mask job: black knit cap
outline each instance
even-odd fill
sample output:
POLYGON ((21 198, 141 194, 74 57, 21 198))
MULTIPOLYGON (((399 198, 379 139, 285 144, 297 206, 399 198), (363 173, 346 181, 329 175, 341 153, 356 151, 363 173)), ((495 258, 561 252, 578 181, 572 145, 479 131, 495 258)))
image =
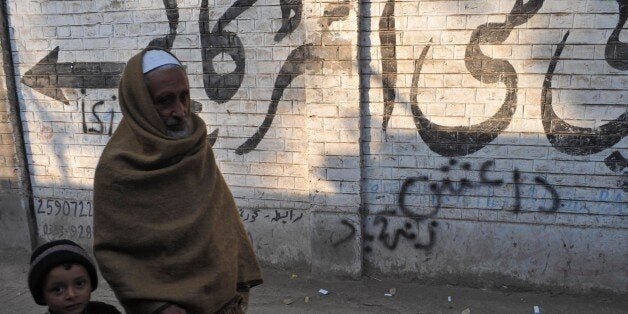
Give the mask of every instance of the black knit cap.
POLYGON ((93 292, 96 288, 98 283, 96 269, 92 260, 85 250, 79 245, 73 241, 64 239, 65 240, 57 240, 46 243, 34 250, 31 256, 30 265, 31 265, 28 278, 28 283, 30 291, 36 303, 40 305, 46 305, 43 295, 43 286, 45 277, 52 268, 67 263, 76 263, 85 267, 89 275, 93 292))

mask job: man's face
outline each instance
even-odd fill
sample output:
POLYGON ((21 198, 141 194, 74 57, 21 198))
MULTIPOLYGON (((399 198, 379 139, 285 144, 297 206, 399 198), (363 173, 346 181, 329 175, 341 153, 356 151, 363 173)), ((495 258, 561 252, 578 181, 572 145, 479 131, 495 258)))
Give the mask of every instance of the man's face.
POLYGON ((90 300, 92 287, 89 275, 86 269, 81 264, 63 264, 55 267, 47 274, 44 280, 43 295, 45 301, 52 313, 67 314, 82 313, 90 300))
POLYGON ((145 75, 152 100, 158 113, 165 125, 168 136, 178 139, 188 137, 191 133, 192 124, 189 114, 190 107, 189 88, 187 77, 183 69, 177 66, 165 66, 167 67, 158 68, 146 74, 145 75))

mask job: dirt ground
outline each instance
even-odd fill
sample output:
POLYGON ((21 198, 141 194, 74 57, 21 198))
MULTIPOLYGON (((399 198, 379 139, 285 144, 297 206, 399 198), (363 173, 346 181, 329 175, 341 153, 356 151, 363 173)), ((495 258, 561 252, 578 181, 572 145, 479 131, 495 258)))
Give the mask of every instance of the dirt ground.
MULTIPOLYGON (((449 313, 535 313, 535 305, 541 313, 628 313, 628 296, 599 293, 575 294, 540 291, 517 291, 505 286, 498 289, 483 289, 449 285, 424 285, 419 282, 406 279, 389 279, 364 276, 359 280, 317 278, 304 271, 281 270, 265 267, 264 272, 264 284, 252 289, 249 309, 248 313, 449 313), (319 293, 320 288, 326 290, 327 294, 319 293)), ((26 280, 28 272, 28 253, 24 251, 1 251, 0 264, 0 313, 45 313, 45 308, 34 303, 27 287, 26 280)), ((119 306, 107 283, 101 280, 92 298, 119 306)))
POLYGON ((628 298, 624 296, 594 293, 581 295, 562 293, 523 291, 515 291, 504 286, 500 290, 469 288, 449 285, 423 285, 417 281, 389 280, 365 276, 360 280, 320 280, 307 275, 286 271, 265 269, 265 284, 253 290, 250 313, 393 313, 534 313, 534 306, 538 307, 540 313, 628 313, 628 298), (326 296, 318 292, 320 288, 330 291, 326 296), (391 289, 395 290, 391 297, 391 289))

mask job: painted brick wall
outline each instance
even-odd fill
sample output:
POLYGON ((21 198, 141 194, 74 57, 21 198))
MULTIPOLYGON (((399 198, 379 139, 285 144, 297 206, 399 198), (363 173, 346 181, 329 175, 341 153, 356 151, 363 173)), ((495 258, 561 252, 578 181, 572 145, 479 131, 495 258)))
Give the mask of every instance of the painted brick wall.
POLYGON ((88 246, 91 242, 92 189, 94 168, 105 144, 121 119, 116 84, 126 60, 150 43, 168 46, 187 65, 195 111, 207 122, 210 142, 233 193, 256 250, 263 262, 275 265, 311 267, 315 272, 357 275, 364 273, 408 274, 419 277, 487 279, 582 289, 597 288, 626 291, 626 279, 616 274, 626 272, 626 176, 626 91, 628 84, 625 38, 618 1, 418 1, 253 1, 237 8, 232 1, 175 0, 19 1, 7 1, 19 99, 40 241, 68 236, 88 246), (230 39, 230 48, 211 41, 211 36, 230 39))
POLYGON ((614 1, 528 1, 524 4, 514 1, 427 1, 403 2, 391 0, 365 4, 368 21, 375 33, 369 35, 371 60, 363 65, 363 71, 373 72, 366 115, 369 125, 362 130, 364 138, 365 206, 368 212, 363 232, 365 266, 369 272, 405 273, 420 277, 432 277, 457 282, 470 274, 488 280, 505 276, 514 282, 521 280, 541 285, 595 286, 590 279, 613 289, 624 289, 627 281, 614 279, 617 274, 626 271, 627 247, 612 243, 626 240, 627 187, 626 175, 627 93, 626 58, 624 42, 609 39, 620 30, 618 3, 614 1))

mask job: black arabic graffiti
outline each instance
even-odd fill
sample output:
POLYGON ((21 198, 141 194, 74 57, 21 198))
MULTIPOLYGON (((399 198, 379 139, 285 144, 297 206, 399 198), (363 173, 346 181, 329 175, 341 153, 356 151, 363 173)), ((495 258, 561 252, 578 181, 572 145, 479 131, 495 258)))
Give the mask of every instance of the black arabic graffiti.
MULTIPOLYGON (((82 119, 83 133, 88 134, 104 134, 106 130, 103 122, 100 117, 96 111, 96 108, 102 106, 105 102, 101 100, 92 105, 91 113, 96 122, 98 126, 98 129, 93 128, 87 126, 87 120, 85 116, 86 113, 85 108, 85 99, 82 97, 81 102, 82 119)), ((114 116, 114 112, 113 107, 109 113, 109 124, 107 134, 110 135, 112 134, 114 116)), ((85 96, 86 92, 85 89, 81 89, 81 94, 85 96)), ((118 98, 114 95, 111 100, 115 100, 118 98)))
POLYGON ((256 148, 265 135, 274 120, 279 102, 285 90, 295 78, 305 73, 306 66, 306 62, 321 60, 312 53, 312 44, 306 44, 300 46, 291 52, 281 69, 275 81, 274 87, 266 116, 256 133, 253 135, 237 148, 235 152, 239 155, 245 154, 256 148))
POLYGON ((488 23, 481 25, 473 32, 465 53, 465 65, 472 76, 483 83, 490 84, 500 82, 506 85, 506 96, 500 109, 491 117, 487 120, 475 125, 451 127, 439 125, 432 122, 422 113, 418 106, 417 97, 417 85, 422 65, 430 45, 424 48, 419 59, 415 61, 415 70, 412 81, 411 94, 411 106, 416 127, 422 139, 431 150, 443 156, 463 156, 476 152, 492 141, 509 125, 517 105, 517 89, 518 81, 517 74, 513 66, 505 60, 491 58, 483 54, 480 47, 481 44, 496 44, 504 42, 510 34, 513 28, 526 22, 542 7, 544 0, 531 0, 524 4, 522 0, 517 0, 511 12, 507 15, 505 23, 488 23))
POLYGON ((356 229, 352 223, 346 219, 342 219, 340 224, 347 226, 350 230, 350 231, 348 235, 333 243, 332 246, 335 248, 342 244, 351 240, 355 234, 356 233, 356 229))
POLYGON ((302 15, 302 9, 303 7, 302 0, 280 0, 280 5, 282 17, 282 25, 275 36, 274 40, 279 41, 289 34, 293 32, 299 25, 301 21, 302 15), (291 12, 295 13, 291 17, 291 12))
MULTIPOLYGON (((363 244, 364 252, 368 253, 372 252, 372 242, 377 241, 381 242, 384 247, 390 250, 395 250, 402 239, 411 240, 412 244, 415 249, 431 249, 435 242, 436 237, 434 227, 438 227, 438 222, 433 221, 428 224, 428 238, 427 243, 422 243, 418 236, 421 219, 410 219, 406 220, 402 227, 389 231, 389 218, 384 216, 377 215, 371 224, 375 228, 381 224, 377 237, 368 233, 364 227, 363 232, 363 244)), ((355 226, 348 219, 342 219, 341 224, 349 228, 349 233, 345 236, 333 243, 332 247, 336 248, 342 244, 350 241, 354 236, 356 232, 355 226)))
POLYGON ((224 12, 214 27, 210 31, 208 1, 204 0, 201 3, 201 8, 199 16, 199 25, 202 49, 203 73, 203 80, 206 94, 211 99, 219 103, 224 103, 228 101, 233 97, 240 87, 242 83, 245 71, 245 51, 242 42, 236 33, 225 30, 226 26, 254 4, 257 0, 238 0, 224 12), (214 68, 213 59, 220 54, 226 54, 230 56, 235 63, 235 68, 232 72, 223 74, 218 74, 214 68))
MULTIPOLYGON (((245 53, 243 44, 237 34, 225 30, 226 26, 254 4, 257 0, 238 0, 219 18, 218 22, 210 32, 208 1, 202 0, 199 18, 199 25, 201 36, 203 67, 203 78, 206 95, 211 99, 219 103, 224 103, 230 100, 241 86, 245 71, 245 53), (224 74, 219 74, 214 70, 213 59, 220 54, 227 54, 232 58, 236 66, 232 72, 224 74)), ((305 73, 305 62, 319 60, 319 58, 313 56, 311 44, 304 44, 293 50, 287 58, 280 71, 275 82, 267 114, 258 131, 236 149, 236 153, 240 155, 245 154, 256 148, 272 124, 276 113, 278 104, 285 90, 295 78, 305 73)), ((278 41, 291 32, 300 24, 302 12, 302 0, 281 0, 282 26, 274 39, 278 41), (293 16, 289 15, 294 12, 293 16)))
POLYGON ((164 6, 165 6, 166 14, 169 24, 169 34, 163 37, 154 39, 149 42, 148 46, 154 46, 161 47, 165 49, 170 50, 172 47, 177 35, 176 29, 178 25, 179 21, 179 13, 177 4, 177 0, 163 0, 164 6))
MULTIPOLYGON (((419 237, 412 231, 413 227, 412 223, 407 221, 402 228, 398 228, 393 231, 394 236, 390 242, 390 235, 388 232, 388 219, 383 216, 377 216, 374 221, 373 225, 376 226, 380 224, 382 225, 379 234, 377 238, 387 249, 392 250, 396 249, 401 238, 402 237, 408 240, 414 240, 419 237)), ((428 225, 429 235, 429 240, 427 244, 423 244, 419 242, 414 243, 414 248, 419 249, 429 249, 435 244, 435 235, 434 228, 439 224, 435 221, 433 221, 428 225)), ((372 250, 368 246, 364 248, 368 253, 372 250)), ((418 230, 419 225, 419 221, 415 221, 418 230)))
POLYGON ((624 43, 619 40, 620 33, 628 17, 628 0, 616 0, 619 6, 619 17, 618 22, 614 30, 608 40, 605 51, 605 58, 608 64, 614 68, 620 70, 628 70, 628 44, 624 43))
POLYGON ((382 61, 382 75, 383 93, 384 109, 382 127, 385 132, 394 108, 395 98, 395 89, 397 78, 396 42, 394 8, 395 10, 395 0, 387 0, 382 13, 379 23, 380 48, 382 61))
MULTIPOLYGON (((406 198, 409 188, 417 182, 430 182, 428 176, 411 177, 407 178, 402 185, 398 198, 398 202, 400 210, 406 217, 424 219, 434 217, 442 206, 442 198, 446 195, 463 195, 467 190, 479 188, 483 186, 502 186, 506 183, 500 179, 490 179, 488 176, 489 169, 494 166, 494 161, 490 160, 483 163, 480 168, 480 183, 475 183, 466 178, 463 178, 456 182, 447 176, 441 180, 441 184, 434 182, 429 183, 430 190, 436 198, 434 207, 426 214, 418 213, 407 207, 406 198)), ((561 205, 561 200, 557 191, 543 178, 539 176, 534 176, 535 183, 543 187, 551 195, 552 205, 548 208, 539 205, 538 210, 544 212, 555 212, 559 210, 561 205)), ((515 204, 511 207, 513 212, 519 212, 521 209, 521 198, 519 186, 521 182, 521 175, 518 169, 515 169, 512 174, 512 183, 515 189, 515 204)), ((458 162, 456 159, 450 159, 449 165, 441 167, 440 171, 446 175, 458 162)), ((472 171, 470 163, 463 163, 460 168, 464 171, 472 171)))
POLYGON ((543 85, 541 102, 542 112, 542 122, 547 139, 554 148, 564 153, 572 155, 587 155, 597 153, 611 147, 617 143, 628 134, 628 111, 618 117, 618 118, 596 128, 590 128, 573 126, 557 116, 552 106, 552 94, 551 87, 553 75, 569 34, 568 30, 562 40, 558 45, 553 57, 552 57, 543 85))
MULTIPOLYGON (((80 89, 82 95, 86 95, 86 89, 110 89, 117 88, 120 77, 126 63, 104 62, 80 62, 62 63, 58 62, 59 49, 58 45, 46 56, 24 74, 21 80, 22 83, 47 96, 69 105, 70 101, 65 96, 62 88, 73 88, 80 89)), ((91 108, 91 119, 95 121, 97 127, 88 127, 88 121, 86 117, 85 98, 80 98, 83 134, 106 134, 111 135, 113 130, 114 110, 109 110, 109 124, 107 129, 96 109, 104 104, 102 100, 93 104, 91 108)), ((147 46, 159 46, 170 50, 176 37, 176 28, 178 24, 179 15, 176 0, 163 0, 170 28, 169 34, 162 38, 157 38, 151 41, 147 46)), ((116 96, 111 96, 114 101, 116 96)))
POLYGON ((628 167, 628 160, 627 160, 623 157, 619 151, 615 151, 604 160, 606 165, 611 171, 616 172, 621 172, 626 168, 628 167))

